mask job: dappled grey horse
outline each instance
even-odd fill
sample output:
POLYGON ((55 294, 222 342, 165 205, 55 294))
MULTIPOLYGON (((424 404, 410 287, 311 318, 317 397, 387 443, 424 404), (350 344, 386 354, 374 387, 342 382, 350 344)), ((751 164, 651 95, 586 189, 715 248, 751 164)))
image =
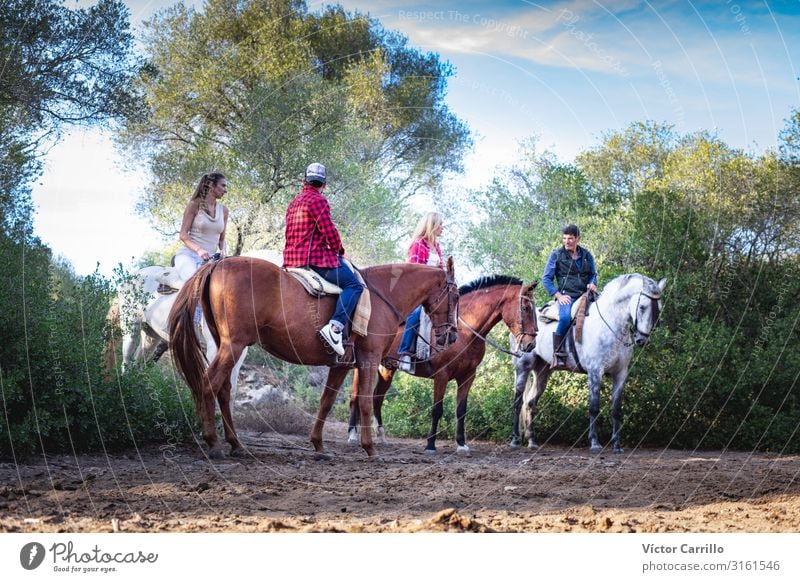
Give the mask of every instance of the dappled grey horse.
MULTIPOLYGON (((622 396, 634 345, 645 346, 658 320, 662 305, 661 297, 667 281, 663 279, 657 283, 651 279, 639 274, 626 274, 618 277, 609 282, 590 308, 584 322, 582 342, 574 342, 571 330, 565 343, 568 360, 567 367, 558 369, 587 374, 589 387, 589 439, 592 452, 603 449, 598 439, 596 425, 600 407, 600 394, 601 380, 604 375, 611 377, 613 382, 612 403, 612 434, 611 441, 614 453, 621 453, 620 437, 622 396)), ((520 445, 519 424, 521 419, 530 448, 537 448, 533 426, 538 401, 546 388, 549 377, 555 370, 551 369, 553 350, 552 331, 558 322, 550 322, 542 326, 534 352, 513 358, 516 379, 515 384, 514 417, 511 446, 515 448, 520 445), (532 382, 527 382, 532 371, 534 376, 532 382)))
MULTIPOLYGON (((169 349, 168 316, 178 293, 162 294, 158 292, 159 285, 167 285, 180 288, 183 282, 178 279, 174 268, 151 266, 137 271, 122 287, 109 313, 109 319, 118 326, 121 332, 121 339, 112 334, 112 340, 107 348, 110 353, 106 358, 106 366, 109 370, 115 365, 120 343, 122 355, 121 366, 123 371, 138 362, 155 362, 169 349)), ((217 346, 203 319, 197 329, 203 334, 202 343, 205 347, 205 356, 209 362, 216 356, 217 346)), ((237 383, 239 371, 246 355, 246 349, 231 374, 231 381, 235 391, 237 383)))

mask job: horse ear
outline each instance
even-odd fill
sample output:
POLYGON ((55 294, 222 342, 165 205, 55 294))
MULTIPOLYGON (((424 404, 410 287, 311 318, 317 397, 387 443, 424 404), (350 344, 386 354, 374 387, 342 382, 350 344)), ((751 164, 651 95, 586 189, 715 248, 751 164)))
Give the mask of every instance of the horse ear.
POLYGON ((662 278, 658 283, 658 285, 659 289, 663 292, 666 286, 667 282, 667 278, 662 278))
POLYGON ((449 256, 447 260, 447 273, 452 277, 454 277, 454 261, 452 256, 449 256))

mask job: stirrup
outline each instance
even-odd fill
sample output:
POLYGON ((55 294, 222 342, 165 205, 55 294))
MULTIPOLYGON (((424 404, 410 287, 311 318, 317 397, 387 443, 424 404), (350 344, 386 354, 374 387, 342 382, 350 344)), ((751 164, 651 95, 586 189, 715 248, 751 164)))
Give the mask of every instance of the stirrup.
POLYGON ((336 328, 329 322, 318 332, 323 339, 334 351, 339 356, 343 356, 345 352, 345 348, 343 344, 343 335, 342 330, 336 328))
POLYGON ((398 360, 397 367, 398 370, 410 373, 412 370, 412 362, 410 354, 405 354, 398 360))

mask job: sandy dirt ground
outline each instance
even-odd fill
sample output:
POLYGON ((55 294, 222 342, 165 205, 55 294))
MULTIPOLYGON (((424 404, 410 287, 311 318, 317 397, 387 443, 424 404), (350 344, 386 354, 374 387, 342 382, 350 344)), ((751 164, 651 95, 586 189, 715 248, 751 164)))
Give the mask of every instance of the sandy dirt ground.
POLYGON ((800 456, 642 449, 618 455, 547 446, 537 451, 515 450, 491 443, 474 442, 471 457, 456 455, 452 443, 442 442, 437 456, 423 455, 424 441, 393 439, 380 447, 380 461, 369 461, 360 447, 346 444, 345 426, 329 422, 325 434, 333 460, 316 460, 306 436, 243 433, 249 456, 209 462, 201 446, 151 447, 110 455, 55 456, 22 464, 0 463, 0 531, 9 532, 339 532, 495 531, 504 532, 800 532, 800 456))

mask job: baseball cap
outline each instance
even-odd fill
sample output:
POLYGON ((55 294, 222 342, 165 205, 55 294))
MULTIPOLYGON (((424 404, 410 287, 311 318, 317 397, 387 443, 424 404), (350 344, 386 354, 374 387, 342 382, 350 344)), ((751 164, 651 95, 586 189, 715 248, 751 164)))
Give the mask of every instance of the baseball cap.
POLYGON ((319 163, 311 163, 306 170, 305 177, 306 181, 318 181, 326 184, 326 170, 325 166, 319 163))

